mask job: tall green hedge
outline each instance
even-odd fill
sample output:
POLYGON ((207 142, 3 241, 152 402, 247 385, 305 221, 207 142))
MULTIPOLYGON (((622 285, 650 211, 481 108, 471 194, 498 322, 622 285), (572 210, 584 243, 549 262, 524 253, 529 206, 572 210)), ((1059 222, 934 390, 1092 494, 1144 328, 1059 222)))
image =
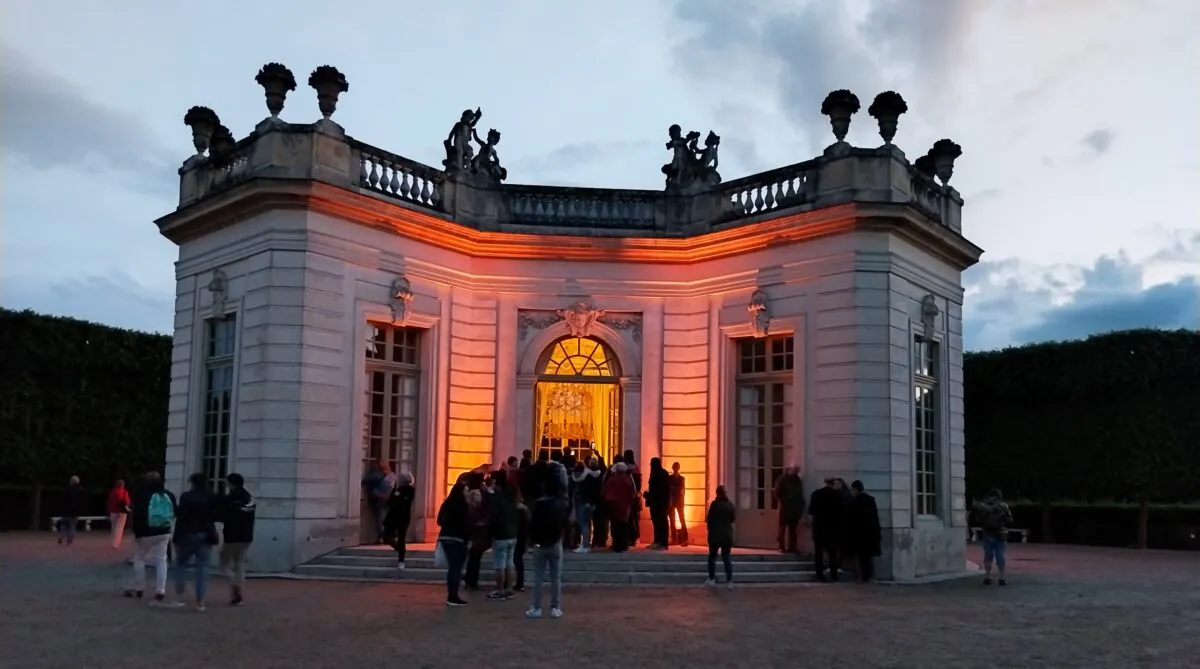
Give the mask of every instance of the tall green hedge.
POLYGON ((63 485, 71 475, 79 475, 87 487, 107 487, 112 479, 163 465, 172 342, 169 336, 141 333, 73 319, 0 309, 0 483, 25 483, 37 485, 63 485))
POLYGON ((1081 341, 1043 343, 991 352, 966 354, 964 363, 966 464, 969 493, 977 496, 988 488, 999 487, 1009 495, 1045 501, 1060 499, 1154 499, 1158 501, 1193 500, 1200 496, 1200 331, 1133 330, 1093 336, 1081 341))

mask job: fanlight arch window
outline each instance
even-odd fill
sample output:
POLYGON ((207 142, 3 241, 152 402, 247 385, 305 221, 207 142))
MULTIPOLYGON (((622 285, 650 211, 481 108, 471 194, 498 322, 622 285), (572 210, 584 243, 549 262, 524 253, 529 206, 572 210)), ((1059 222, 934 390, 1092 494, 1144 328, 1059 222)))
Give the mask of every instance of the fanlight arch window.
POLYGON ((619 366, 616 358, 608 347, 598 340, 588 337, 567 337, 556 342, 551 346, 540 371, 543 376, 560 376, 612 378, 619 376, 619 366))

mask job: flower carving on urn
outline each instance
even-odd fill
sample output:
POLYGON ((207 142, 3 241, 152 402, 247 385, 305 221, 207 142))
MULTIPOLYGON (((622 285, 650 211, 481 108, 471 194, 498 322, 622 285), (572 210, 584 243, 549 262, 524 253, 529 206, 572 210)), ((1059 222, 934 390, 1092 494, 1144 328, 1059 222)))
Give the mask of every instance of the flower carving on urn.
POLYGON ((391 313, 392 322, 396 324, 403 325, 407 320, 409 309, 409 305, 414 297, 410 283, 405 277, 398 277, 391 283, 389 298, 389 306, 391 313))
POLYGON ((901 95, 893 91, 886 91, 877 95, 868 109, 868 113, 878 122, 880 136, 884 140, 885 146, 890 146, 898 128, 898 117, 908 111, 907 105, 901 95))
POLYGON ((324 118, 328 120, 335 111, 339 95, 348 91, 349 85, 344 75, 335 67, 328 65, 323 65, 316 68, 310 75, 308 83, 317 92, 319 108, 324 118))
POLYGON ((227 152, 233 148, 235 141, 230 131, 226 126, 219 124, 214 130, 211 137, 210 155, 218 155, 227 152))
POLYGON ((220 121, 216 113, 208 107, 200 106, 193 106, 186 113, 183 121, 192 130, 193 144, 198 156, 203 156, 209 145, 214 130, 220 125, 220 121))
POLYGON ((593 308, 589 303, 581 301, 573 304, 565 309, 556 310, 557 315, 565 321, 572 336, 581 338, 590 336, 595 323, 606 313, 602 310, 593 308))
POLYGON ((279 63, 272 62, 265 65, 261 68, 256 76, 255 81, 264 89, 266 104, 272 118, 278 118, 284 107, 287 94, 296 89, 296 83, 293 73, 286 67, 279 63))
POLYGON ((929 154, 933 163, 934 172, 943 185, 947 185, 952 176, 955 160, 962 155, 962 149, 958 144, 949 139, 940 139, 933 146, 929 154))
POLYGON ((760 338, 767 336, 771 317, 767 294, 761 290, 756 290, 751 297, 750 302, 747 306, 751 328, 755 337, 760 338))
POLYGON ((834 135, 839 143, 843 142, 848 132, 850 126, 851 116, 859 111, 860 107, 859 98, 849 90, 839 89, 828 94, 822 104, 821 113, 829 117, 834 135))

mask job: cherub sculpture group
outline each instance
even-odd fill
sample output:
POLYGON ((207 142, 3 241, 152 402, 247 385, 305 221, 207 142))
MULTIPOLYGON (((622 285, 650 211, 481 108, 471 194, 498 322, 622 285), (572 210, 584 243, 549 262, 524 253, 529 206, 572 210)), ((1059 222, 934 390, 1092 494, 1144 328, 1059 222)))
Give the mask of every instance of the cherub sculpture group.
POLYGON ((443 165, 448 173, 482 175, 490 181, 497 183, 507 178, 507 171, 500 163, 496 149, 501 137, 500 132, 494 129, 489 129, 486 140, 480 139, 476 127, 482 115, 481 111, 478 107, 475 111, 464 110, 459 121, 455 123, 444 143, 446 155, 443 165), (477 154, 471 143, 472 139, 480 146, 477 154))
POLYGON ((666 147, 672 154, 672 161, 662 167, 662 172, 666 177, 666 188, 668 192, 677 192, 711 188, 722 181, 717 169, 720 137, 710 130, 702 149, 697 145, 701 134, 694 130, 684 136, 681 128, 678 124, 670 126, 668 131, 669 137, 666 147))

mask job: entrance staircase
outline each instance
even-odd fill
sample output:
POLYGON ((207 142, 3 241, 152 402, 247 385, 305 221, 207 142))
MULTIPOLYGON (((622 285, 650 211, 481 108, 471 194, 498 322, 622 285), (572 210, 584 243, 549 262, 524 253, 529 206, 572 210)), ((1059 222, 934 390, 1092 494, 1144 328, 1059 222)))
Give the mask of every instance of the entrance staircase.
MULTIPOLYGON (((622 554, 601 551, 579 554, 568 551, 564 557, 563 582, 567 585, 634 585, 669 586, 702 584, 706 578, 706 547, 673 547, 668 551, 653 551, 639 547, 622 554)), ((364 546, 343 548, 294 569, 299 578, 335 580, 359 580, 434 583, 444 583, 445 568, 434 568, 434 546, 430 544, 409 545, 405 571, 397 570, 395 552, 387 546, 364 546)), ((760 550, 735 548, 733 552, 734 582, 740 584, 779 584, 802 583, 816 580, 813 564, 805 558, 760 550)), ((480 581, 486 586, 492 581, 491 558, 489 551, 483 558, 480 581)), ((532 572, 532 555, 526 555, 526 569, 532 572)), ((718 559, 718 581, 723 581, 723 567, 718 559)))

